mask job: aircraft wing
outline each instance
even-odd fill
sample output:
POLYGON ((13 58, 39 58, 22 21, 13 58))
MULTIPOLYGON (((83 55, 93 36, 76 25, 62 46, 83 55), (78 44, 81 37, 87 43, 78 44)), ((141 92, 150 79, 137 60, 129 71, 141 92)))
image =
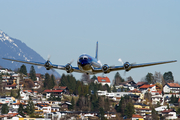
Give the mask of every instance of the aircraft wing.
MULTIPOLYGON (((3 59, 11 61, 19 62, 29 64, 40 66, 41 66, 45 67, 45 63, 38 62, 30 61, 19 60, 6 58, 1 58, 3 59)), ((66 70, 64 65, 60 65, 50 64, 50 67, 56 69, 66 70)), ((80 72, 81 74, 81 70, 77 67, 72 67, 73 71, 76 72, 80 72)))
MULTIPOLYGON (((155 62, 148 63, 136 64, 131 64, 131 69, 136 68, 144 67, 156 65, 164 64, 168 63, 177 62, 177 60, 172 60, 170 61, 155 62)), ((126 70, 124 68, 124 66, 115 66, 109 69, 112 71, 122 70, 126 70)))
POLYGON ((19 62, 29 64, 41 66, 44 66, 44 63, 37 62, 31 61, 27 62, 29 61, 18 60, 6 58, 1 58, 3 59, 11 61, 19 62))
MULTIPOLYGON (((131 64, 131 69, 136 68, 144 67, 156 65, 164 64, 168 63, 177 62, 177 60, 170 60, 172 61, 168 61, 156 62, 147 63, 137 64, 131 64)), ((123 65, 121 66, 115 66, 109 67, 110 71, 116 71, 121 70, 125 70, 124 66, 123 65)), ((102 68, 94 68, 93 72, 96 73, 102 73, 102 71, 103 73, 102 68)))

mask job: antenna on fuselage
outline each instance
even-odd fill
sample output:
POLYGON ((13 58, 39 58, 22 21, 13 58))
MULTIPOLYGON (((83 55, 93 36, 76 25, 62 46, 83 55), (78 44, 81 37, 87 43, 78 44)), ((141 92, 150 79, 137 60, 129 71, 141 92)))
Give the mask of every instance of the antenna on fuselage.
POLYGON ((96 47, 96 55, 95 57, 98 61, 98 42, 97 40, 96 47))

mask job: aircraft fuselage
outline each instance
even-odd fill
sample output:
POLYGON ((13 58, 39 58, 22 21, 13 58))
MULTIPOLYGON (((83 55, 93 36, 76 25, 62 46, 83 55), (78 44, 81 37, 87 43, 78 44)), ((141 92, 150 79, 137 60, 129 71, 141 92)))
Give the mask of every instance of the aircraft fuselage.
POLYGON ((81 71, 88 72, 88 73, 93 71, 93 68, 100 68, 101 66, 99 62, 98 64, 98 60, 96 58, 92 57, 91 56, 86 54, 81 54, 83 55, 80 55, 77 62, 78 66, 81 71))

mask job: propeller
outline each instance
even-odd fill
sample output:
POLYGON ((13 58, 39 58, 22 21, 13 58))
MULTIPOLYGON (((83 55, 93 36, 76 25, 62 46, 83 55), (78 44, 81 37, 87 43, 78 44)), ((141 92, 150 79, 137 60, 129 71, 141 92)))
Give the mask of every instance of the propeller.
POLYGON ((124 63, 120 57, 118 60, 118 61, 122 63, 123 66, 124 64, 124 63))
POLYGON ((47 60, 50 61, 51 55, 49 54, 48 53, 47 60))
POLYGON ((100 60, 96 61, 102 66, 102 64, 100 60))
MULTIPOLYGON (((122 63, 123 67, 124 65, 124 63, 120 57, 118 60, 118 61, 122 63)), ((125 70, 123 75, 126 76, 126 72, 128 71, 125 70)))
POLYGON ((72 59, 69 64, 71 65, 74 61, 74 59, 72 59))

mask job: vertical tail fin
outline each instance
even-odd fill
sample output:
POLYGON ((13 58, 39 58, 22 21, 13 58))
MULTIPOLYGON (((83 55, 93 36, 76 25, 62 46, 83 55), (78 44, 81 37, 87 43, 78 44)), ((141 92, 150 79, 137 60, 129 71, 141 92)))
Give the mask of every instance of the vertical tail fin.
POLYGON ((96 47, 96 55, 95 57, 98 61, 98 42, 97 40, 96 47))

